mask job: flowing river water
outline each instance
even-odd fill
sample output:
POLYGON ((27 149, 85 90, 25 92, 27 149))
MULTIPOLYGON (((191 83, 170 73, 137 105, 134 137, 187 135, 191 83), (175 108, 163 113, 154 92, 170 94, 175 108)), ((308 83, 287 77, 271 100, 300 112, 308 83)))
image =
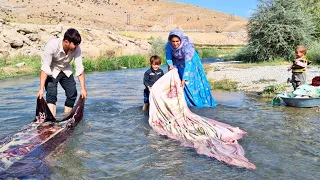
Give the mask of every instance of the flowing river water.
MULTIPOLYGON (((23 179, 245 179, 318 179, 320 175, 320 113, 317 108, 308 108, 304 109, 281 106, 274 107, 267 101, 256 96, 239 92, 213 91, 215 99, 220 104, 215 108, 191 109, 194 113, 239 127, 249 133, 239 142, 245 150, 247 158, 258 167, 255 171, 229 165, 206 156, 197 154, 194 149, 181 146, 179 142, 156 134, 148 124, 148 114, 140 110, 143 103, 143 91, 142 78, 146 68, 121 70, 89 73, 86 77, 87 88, 89 95, 86 101, 84 118, 67 139, 59 144, 55 144, 45 156, 38 154, 24 161, 20 167, 0 174, 0 179, 11 177, 17 177, 23 179)), ((30 76, 0 81, 0 137, 15 131, 32 120, 35 116, 36 97, 39 81, 38 77, 30 76)), ((59 85, 58 106, 58 116, 62 116, 63 106, 65 97, 62 89, 59 85)))

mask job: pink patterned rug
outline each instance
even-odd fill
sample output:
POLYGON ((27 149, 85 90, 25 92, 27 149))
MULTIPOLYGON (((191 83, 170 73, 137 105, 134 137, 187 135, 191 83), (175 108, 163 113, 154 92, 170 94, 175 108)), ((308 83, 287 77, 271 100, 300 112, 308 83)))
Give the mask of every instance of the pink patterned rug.
POLYGON ((149 123, 152 128, 161 135, 165 135, 174 139, 180 140, 184 146, 193 147, 197 150, 198 153, 206 155, 236 166, 254 169, 256 168, 254 164, 248 161, 244 156, 244 149, 238 144, 237 140, 242 138, 246 132, 238 128, 210 119, 197 115, 191 112, 186 103, 182 88, 180 86, 181 82, 176 68, 167 73, 154 84, 150 93, 150 98, 149 123))

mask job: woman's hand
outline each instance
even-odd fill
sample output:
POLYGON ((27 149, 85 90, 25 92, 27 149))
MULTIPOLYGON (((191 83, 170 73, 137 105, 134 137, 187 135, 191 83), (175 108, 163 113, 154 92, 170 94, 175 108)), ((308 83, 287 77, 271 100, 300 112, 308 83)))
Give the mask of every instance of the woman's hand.
POLYGON ((184 88, 186 81, 187 80, 183 80, 182 79, 181 84, 182 89, 184 89, 184 88))
POLYGON ((171 65, 169 66, 169 70, 171 70, 175 68, 173 67, 175 66, 171 65))

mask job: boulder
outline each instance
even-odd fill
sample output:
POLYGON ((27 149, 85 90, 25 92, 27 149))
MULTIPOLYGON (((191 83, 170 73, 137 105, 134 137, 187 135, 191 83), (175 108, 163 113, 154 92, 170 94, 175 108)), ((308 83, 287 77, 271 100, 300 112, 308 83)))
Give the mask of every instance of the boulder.
POLYGON ((25 47, 27 48, 22 48, 17 50, 17 51, 14 52, 14 54, 10 54, 10 56, 14 57, 13 56, 21 55, 21 54, 25 56, 41 56, 43 52, 43 51, 35 49, 36 48, 30 47, 25 47))
POLYGON ((63 29, 63 26, 60 24, 56 25, 44 25, 40 26, 40 30, 45 31, 53 35, 57 35, 61 33, 62 33, 63 29))
POLYGON ((10 55, 9 51, 1 49, 0 50, 0 59, 9 57, 10 55))
POLYGON ((16 26, 17 32, 18 32, 24 35, 27 34, 31 34, 31 33, 35 34, 39 34, 37 33, 41 30, 40 29, 38 25, 30 24, 20 24, 16 26))
POLYGON ((53 36, 55 35, 44 33, 46 34, 42 34, 41 33, 40 40, 43 45, 43 46, 50 40, 57 37, 53 36))
POLYGON ((0 24, 5 24, 6 23, 5 20, 4 20, 0 18, 0 24))
POLYGON ((4 38, 4 42, 5 42, 11 45, 12 48, 20 48, 22 47, 24 43, 22 39, 23 39, 22 35, 21 35, 18 33, 14 31, 11 31, 5 30, 2 34, 4 38))
POLYGON ((93 41, 94 40, 92 36, 88 35, 87 38, 88 41, 93 41))
POLYGON ((27 36, 29 40, 34 41, 40 41, 40 39, 41 39, 39 34, 28 34, 27 36))
POLYGON ((25 65, 25 62, 20 62, 22 63, 17 63, 16 65, 17 67, 21 67, 25 65))
POLYGON ((113 41, 118 42, 116 43, 121 43, 119 39, 115 36, 112 34, 107 34, 107 35, 109 38, 110 39, 113 41))

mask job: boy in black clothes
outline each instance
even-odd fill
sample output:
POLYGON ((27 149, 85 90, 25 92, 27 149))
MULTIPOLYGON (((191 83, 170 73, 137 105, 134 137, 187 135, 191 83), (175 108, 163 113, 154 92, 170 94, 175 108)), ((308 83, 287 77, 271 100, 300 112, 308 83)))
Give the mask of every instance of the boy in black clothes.
POLYGON ((147 110, 149 105, 149 95, 153 84, 160 78, 164 75, 163 71, 159 68, 161 64, 161 59, 159 56, 155 55, 150 58, 150 64, 151 66, 144 74, 143 84, 145 85, 144 94, 144 104, 142 110, 147 110))

